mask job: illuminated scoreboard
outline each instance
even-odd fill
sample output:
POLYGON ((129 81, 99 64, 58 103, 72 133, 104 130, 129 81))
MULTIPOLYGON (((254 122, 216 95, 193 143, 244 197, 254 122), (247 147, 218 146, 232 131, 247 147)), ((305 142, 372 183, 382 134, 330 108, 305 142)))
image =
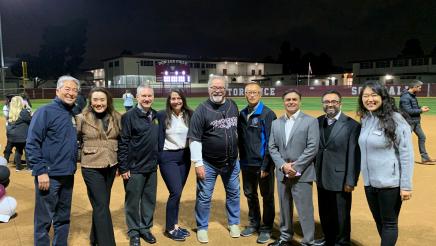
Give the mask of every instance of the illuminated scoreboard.
POLYGON ((188 63, 184 61, 178 60, 165 60, 156 62, 155 66, 156 76, 156 82, 161 83, 191 83, 190 72, 190 68, 188 63))

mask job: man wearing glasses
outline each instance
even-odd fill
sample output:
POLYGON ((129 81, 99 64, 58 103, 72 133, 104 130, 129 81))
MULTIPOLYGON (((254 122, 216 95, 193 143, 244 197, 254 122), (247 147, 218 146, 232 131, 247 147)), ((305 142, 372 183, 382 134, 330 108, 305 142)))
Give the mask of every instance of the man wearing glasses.
POLYGON ((350 238, 351 226, 350 221, 350 214, 352 198, 351 193, 357 184, 358 177, 360 170, 360 152, 358 143, 358 139, 360 131, 360 125, 354 120, 341 112, 341 95, 338 91, 330 90, 323 94, 322 99, 322 105, 325 115, 318 117, 320 136, 319 150, 315 160, 315 169, 317 182, 319 213, 325 239, 325 245, 351 245, 350 238))
POLYGON ((226 206, 228 218, 228 226, 231 237, 236 238, 240 236, 240 231, 239 227, 240 219, 240 196, 239 173, 240 168, 237 159, 238 155, 237 140, 237 120, 239 112, 236 104, 233 100, 226 98, 227 78, 223 76, 210 76, 208 83, 209 99, 198 106, 192 117, 188 134, 190 141, 191 160, 195 163, 195 169, 197 177, 197 195, 195 209, 195 213, 197 225, 197 238, 200 243, 208 243, 208 224, 211 204, 211 200, 217 176, 220 175, 224 185, 226 194, 226 206))
POLYGON ((274 221, 275 214, 274 197, 274 165, 268 151, 268 141, 270 133, 272 121, 277 118, 274 112, 261 102, 261 88, 259 84, 255 83, 250 83, 245 86, 245 97, 249 105, 240 112, 238 120, 239 151, 244 193, 247 199, 249 211, 248 210, 249 224, 246 229, 241 232, 241 235, 245 237, 250 236, 255 233, 259 233, 256 243, 265 243, 270 239, 274 221), (258 186, 263 200, 263 212, 262 217, 259 203, 258 192, 258 186))

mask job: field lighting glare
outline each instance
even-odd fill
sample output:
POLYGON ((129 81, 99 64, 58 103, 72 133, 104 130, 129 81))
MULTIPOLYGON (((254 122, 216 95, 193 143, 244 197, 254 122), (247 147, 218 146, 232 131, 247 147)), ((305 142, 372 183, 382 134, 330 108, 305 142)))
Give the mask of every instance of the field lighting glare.
POLYGON ((386 75, 385 76, 385 80, 392 80, 393 78, 393 76, 388 74, 386 75))

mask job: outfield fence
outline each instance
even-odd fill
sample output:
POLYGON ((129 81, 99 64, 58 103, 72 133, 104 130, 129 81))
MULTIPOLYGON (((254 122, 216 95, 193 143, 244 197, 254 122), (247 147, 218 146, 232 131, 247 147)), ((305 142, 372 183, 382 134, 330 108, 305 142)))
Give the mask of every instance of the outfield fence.
MULTIPOLYGON (((339 86, 313 86, 301 85, 297 86, 262 86, 262 93, 263 97, 280 97, 287 89, 297 89, 306 97, 320 97, 325 91, 334 89, 340 92, 343 96, 348 97, 357 96, 362 88, 362 85, 339 86)), ((10 88, 4 90, 0 89, 0 95, 4 96, 12 94, 19 94, 26 93, 30 99, 47 99, 54 98, 56 94, 56 88, 10 88)), ((178 89, 183 90, 187 97, 208 97, 208 90, 206 86, 201 88, 195 87, 177 87, 178 89)), ((230 84, 227 90, 227 95, 233 97, 244 97, 244 84, 230 84)), ((422 86, 422 90, 418 95, 422 97, 436 97, 436 84, 427 83, 422 86)), ((402 91, 408 87, 405 85, 385 85, 392 96, 400 96, 402 91)), ((114 98, 120 98, 123 94, 128 89, 134 94, 136 93, 136 88, 107 88, 110 91, 114 98)), ((170 90, 175 87, 161 86, 153 86, 156 97, 166 97, 170 90)), ((83 95, 87 95, 92 87, 82 87, 81 92, 83 95)))

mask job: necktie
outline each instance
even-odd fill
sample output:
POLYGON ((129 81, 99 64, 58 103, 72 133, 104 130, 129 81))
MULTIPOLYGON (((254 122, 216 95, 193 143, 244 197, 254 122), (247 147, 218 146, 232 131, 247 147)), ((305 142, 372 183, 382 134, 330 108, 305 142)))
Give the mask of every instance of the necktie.
POLYGON ((327 122, 329 126, 335 123, 336 119, 334 118, 327 118, 327 122))

